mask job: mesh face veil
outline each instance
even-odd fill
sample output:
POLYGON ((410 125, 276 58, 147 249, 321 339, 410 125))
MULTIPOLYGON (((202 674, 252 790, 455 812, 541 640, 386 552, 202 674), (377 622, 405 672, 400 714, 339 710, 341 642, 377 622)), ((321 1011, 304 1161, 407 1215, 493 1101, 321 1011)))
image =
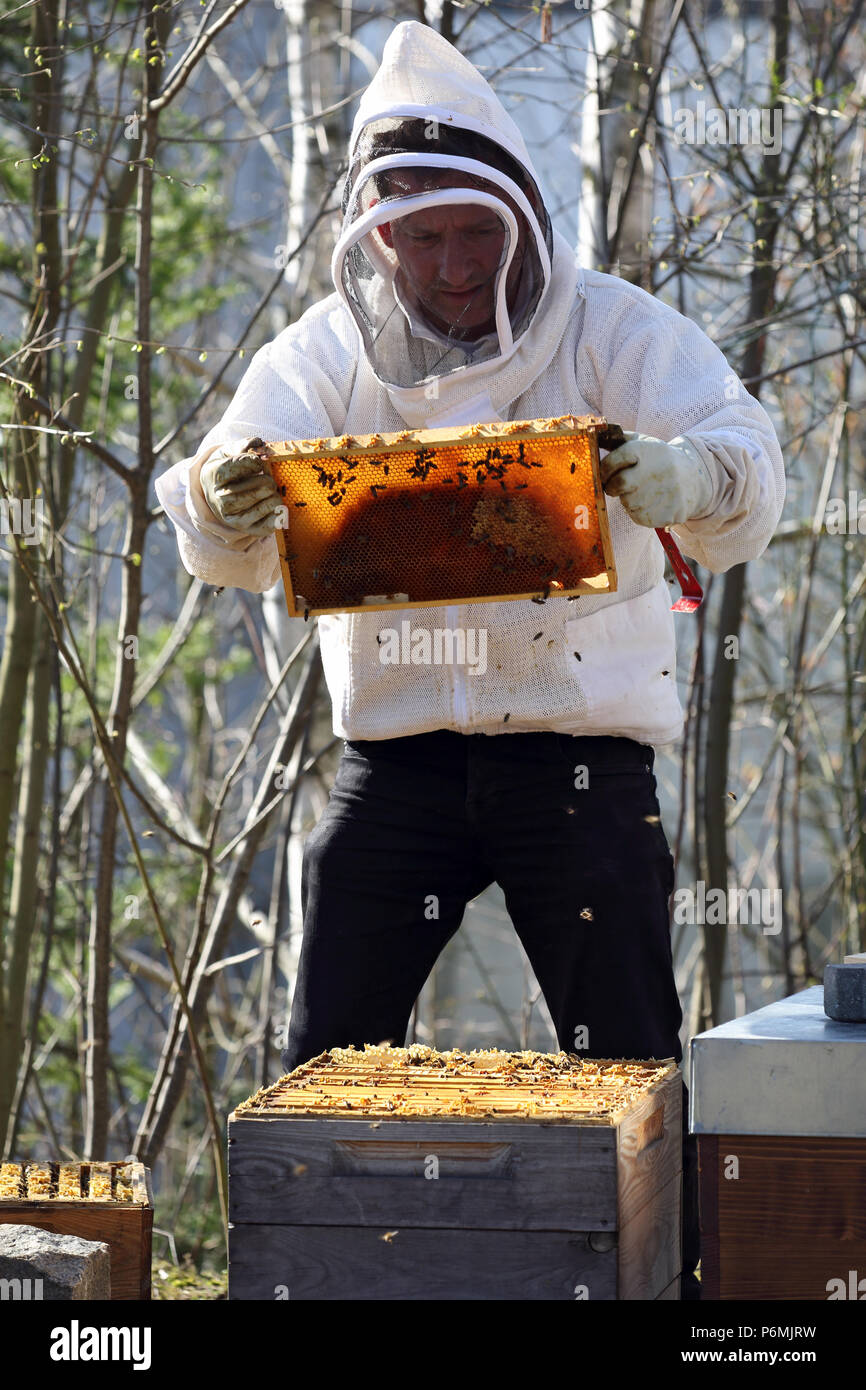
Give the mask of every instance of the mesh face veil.
POLYGON ((353 315, 372 369, 384 385, 399 388, 426 386, 456 375, 464 380, 509 359, 529 325, 550 283, 552 246, 550 222, 534 180, 522 165, 503 151, 493 151, 501 168, 477 157, 451 152, 463 146, 478 156, 478 136, 449 127, 446 152, 411 131, 423 122, 394 118, 368 122, 355 143, 343 201, 343 228, 332 259, 333 282, 353 315))

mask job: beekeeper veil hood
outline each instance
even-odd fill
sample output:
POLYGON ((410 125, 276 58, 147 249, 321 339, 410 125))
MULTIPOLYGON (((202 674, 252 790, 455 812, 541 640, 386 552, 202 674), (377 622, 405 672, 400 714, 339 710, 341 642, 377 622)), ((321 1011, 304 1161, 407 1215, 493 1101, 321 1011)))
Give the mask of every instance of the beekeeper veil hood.
POLYGON ((466 397, 517 352, 550 289, 554 236, 522 135, 478 70, 435 30, 413 21, 395 27, 385 46, 381 66, 363 96, 353 127, 343 205, 343 228, 332 259, 333 282, 354 317, 369 364, 400 410, 421 394, 427 402, 466 397))

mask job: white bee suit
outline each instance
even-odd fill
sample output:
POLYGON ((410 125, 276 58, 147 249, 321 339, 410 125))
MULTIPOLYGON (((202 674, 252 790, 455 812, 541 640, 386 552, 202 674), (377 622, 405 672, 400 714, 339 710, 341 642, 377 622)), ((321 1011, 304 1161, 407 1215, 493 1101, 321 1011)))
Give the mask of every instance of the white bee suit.
MULTIPOLYGON (((519 131, 479 72, 435 31, 415 22, 397 24, 385 47, 381 67, 363 96, 352 134, 343 231, 332 262, 336 290, 255 354, 224 417, 206 434, 195 457, 179 462, 156 480, 157 496, 177 528, 181 559, 189 572, 212 584, 264 592, 280 579, 275 539, 249 539, 222 525, 207 509, 197 472, 214 447, 239 444, 255 434, 271 441, 478 422, 590 413, 667 442, 682 436, 695 446, 713 481, 713 498, 705 514, 673 529, 684 552, 717 573, 762 554, 780 518, 786 487, 781 449, 769 418, 707 336, 691 321, 626 281, 578 266, 567 242, 498 168, 448 156, 377 152, 375 133, 414 117, 487 136, 519 162, 537 190, 538 180, 519 131), (383 196, 368 168, 375 159, 379 170, 455 168, 469 181, 481 168, 493 194, 443 188, 421 195, 425 206, 463 200, 494 209, 505 228, 505 250, 496 281, 496 331, 479 341, 452 342, 426 322, 377 232, 379 225, 419 206, 418 199, 383 196), (505 303, 506 274, 516 247, 513 203, 527 209, 530 232, 516 304, 505 303)), ((677 694, 674 625, 661 545, 653 529, 634 523, 617 498, 607 505, 619 582, 614 594, 441 607, 325 616, 318 621, 335 734, 348 739, 381 739, 441 729, 494 734, 533 730, 620 735, 661 746, 682 733, 683 711, 677 694), (382 665, 376 633, 405 619, 425 628, 487 629, 487 662, 484 674, 456 665, 382 665)))

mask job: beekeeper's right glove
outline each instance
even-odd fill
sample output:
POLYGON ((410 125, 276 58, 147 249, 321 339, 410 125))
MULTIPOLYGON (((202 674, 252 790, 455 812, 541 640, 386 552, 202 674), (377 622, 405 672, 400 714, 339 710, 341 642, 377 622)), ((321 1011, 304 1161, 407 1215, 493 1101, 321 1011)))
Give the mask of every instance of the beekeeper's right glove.
POLYGON ((200 484, 209 508, 219 520, 232 529, 254 536, 266 536, 274 533, 278 520, 280 497, 273 479, 258 455, 245 451, 253 441, 249 441, 239 452, 230 456, 223 450, 217 450, 201 467, 199 477, 200 484))
POLYGON ((713 479, 697 448, 689 440, 681 436, 669 443, 655 437, 633 432, 624 432, 625 443, 609 453, 600 462, 602 485, 607 494, 619 497, 632 519, 643 526, 657 528, 686 523, 694 517, 702 517, 710 505, 713 494, 713 479))

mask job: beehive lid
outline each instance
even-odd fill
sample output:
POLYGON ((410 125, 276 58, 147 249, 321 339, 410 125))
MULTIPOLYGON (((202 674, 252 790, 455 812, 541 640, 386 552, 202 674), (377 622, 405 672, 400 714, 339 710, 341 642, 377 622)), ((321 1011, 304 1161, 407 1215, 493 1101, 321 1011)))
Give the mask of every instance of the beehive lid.
POLYGON ((845 1137, 866 1137, 866 1024, 833 1021, 823 1011, 823 987, 814 986, 695 1036, 691 1041, 690 1128, 696 1133, 845 1137))
POLYGON ((46 1161, 42 1162, 9 1162, 0 1164, 0 1212, 6 1207, 23 1205, 55 1208, 69 1204, 81 1207, 132 1205, 147 1206, 152 1204, 148 1170, 139 1162, 73 1163, 46 1161))
POLYGON ((616 571, 598 465, 598 445, 610 447, 617 429, 600 416, 563 417, 294 441, 259 441, 254 449, 270 469, 284 508, 283 526, 276 532, 288 608, 294 616, 362 610, 377 611, 454 603, 615 591, 616 571))
POLYGON ((673 1060, 587 1060, 562 1052, 555 1054, 485 1050, 440 1052, 418 1044, 407 1048, 368 1045, 363 1049, 330 1049, 240 1104, 231 1118, 322 1117, 348 1118, 359 1117, 436 1120, 526 1120, 611 1126, 679 1069, 673 1060))

